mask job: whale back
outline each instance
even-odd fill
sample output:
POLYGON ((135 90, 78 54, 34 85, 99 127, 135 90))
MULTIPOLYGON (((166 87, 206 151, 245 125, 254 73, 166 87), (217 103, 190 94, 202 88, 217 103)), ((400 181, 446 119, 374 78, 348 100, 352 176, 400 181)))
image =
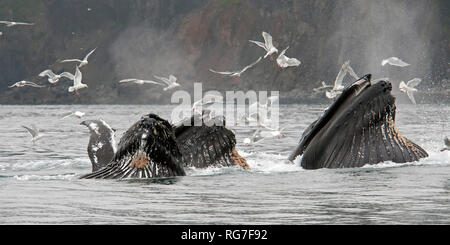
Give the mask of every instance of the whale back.
POLYGON ((178 148, 173 131, 172 126, 165 120, 153 114, 149 114, 144 116, 126 131, 120 140, 117 151, 111 161, 103 168, 98 171, 83 176, 80 178, 155 178, 162 177, 181 176, 185 174, 182 164, 182 155, 178 148))
POLYGON ((222 117, 216 117, 216 123, 207 123, 203 122, 202 117, 198 115, 194 115, 194 116, 181 122, 181 124, 175 127, 176 138, 179 148, 183 155, 185 166, 199 168, 228 166, 232 166, 236 164, 233 156, 233 152, 236 144, 236 139, 234 133, 225 127, 225 119, 222 117))
POLYGON ((391 93, 392 87, 391 83, 387 81, 380 81, 374 84, 370 84, 370 75, 365 77, 345 90, 336 101, 323 115, 306 129, 297 148, 290 157, 290 161, 301 155, 301 166, 306 169, 329 168, 360 167, 366 164, 374 164, 385 161, 391 161, 399 163, 416 161, 421 158, 428 156, 425 150, 400 134, 395 126, 395 115, 396 111, 395 100, 391 93))

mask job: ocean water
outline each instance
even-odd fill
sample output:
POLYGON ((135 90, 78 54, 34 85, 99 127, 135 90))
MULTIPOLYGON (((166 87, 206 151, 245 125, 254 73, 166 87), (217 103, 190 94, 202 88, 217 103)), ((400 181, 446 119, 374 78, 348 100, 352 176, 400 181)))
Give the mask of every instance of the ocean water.
POLYGON ((289 163, 286 159, 296 145, 303 130, 320 115, 327 105, 280 105, 280 125, 287 128, 285 137, 281 139, 269 139, 260 144, 246 146, 241 141, 252 134, 252 128, 242 126, 230 127, 236 132, 239 151, 247 160, 252 170, 245 171, 237 167, 224 168, 188 169, 188 176, 154 180, 79 180, 79 176, 92 171, 86 148, 89 138, 88 128, 78 124, 83 120, 102 118, 117 130, 117 138, 144 114, 152 112, 168 119, 174 106, 138 105, 74 105, 0 106, 0 224, 450 224, 450 152, 441 152, 444 136, 450 136, 449 119, 450 105, 420 105, 398 104, 396 126, 402 134, 427 150, 430 156, 417 162, 404 164, 386 162, 361 168, 305 170, 298 165, 289 163), (20 125, 29 125, 35 123, 47 137, 32 145, 28 132, 20 125), (60 119, 61 114, 76 109, 87 113, 82 119, 72 118, 60 119))

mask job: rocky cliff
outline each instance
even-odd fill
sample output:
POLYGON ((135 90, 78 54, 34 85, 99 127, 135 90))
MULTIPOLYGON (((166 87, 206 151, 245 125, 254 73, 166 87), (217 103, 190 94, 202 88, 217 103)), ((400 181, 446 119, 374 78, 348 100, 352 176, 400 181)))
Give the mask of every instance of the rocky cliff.
POLYGON ((450 57, 449 2, 442 0, 384 0, 380 1, 360 0, 343 1, 325 0, 219 0, 215 1, 199 0, 182 1, 178 0, 137 0, 133 1, 111 0, 48 0, 44 1, 26 0, 1 0, 0 5, 0 20, 9 20, 33 22, 35 26, 0 27, 0 104, 43 103, 169 103, 171 91, 166 92, 157 86, 134 86, 118 85, 118 80, 131 77, 153 79, 153 75, 166 76, 173 73, 186 91, 192 92, 193 82, 203 82, 203 90, 279 90, 283 101, 324 101, 324 95, 312 93, 312 88, 319 86, 321 81, 333 82, 342 63, 347 59, 359 75, 373 73, 375 77, 390 77, 394 83, 418 77, 423 79, 420 88, 424 92, 418 101, 428 101, 426 94, 432 94, 435 100, 448 102, 450 57), (217 70, 238 70, 265 54, 263 50, 247 40, 262 40, 261 31, 272 33, 275 45, 280 51, 289 45, 286 56, 298 58, 302 63, 300 67, 281 69, 267 58, 241 76, 238 81, 209 72, 210 68, 217 70), (89 58, 89 64, 82 68, 83 82, 89 85, 88 89, 80 90, 80 96, 66 92, 71 83, 66 80, 50 86, 46 79, 36 76, 42 71, 49 68, 59 73, 65 71, 74 72, 75 64, 58 62, 67 58, 81 58, 97 46, 96 52, 89 58), (412 65, 404 68, 380 66, 381 59, 397 55, 412 65), (24 79, 48 85, 48 88, 8 88, 12 83, 24 79))

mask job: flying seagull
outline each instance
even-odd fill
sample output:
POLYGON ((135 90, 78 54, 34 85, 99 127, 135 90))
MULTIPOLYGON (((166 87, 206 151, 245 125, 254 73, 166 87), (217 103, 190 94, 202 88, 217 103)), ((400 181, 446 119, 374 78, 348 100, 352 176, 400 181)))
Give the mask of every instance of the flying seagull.
POLYGON ((64 119, 71 116, 76 116, 74 117, 80 118, 84 116, 85 114, 84 112, 76 111, 74 112, 69 112, 65 113, 61 116, 64 116, 60 119, 64 119))
POLYGON ((18 25, 34 25, 34 23, 17 22, 10 21, 0 21, 0 24, 5 24, 7 28, 8 27, 12 27, 18 25))
MULTIPOLYGON (((248 116, 244 116, 243 118, 246 123, 254 123, 258 125, 260 127, 267 127, 272 124, 272 122, 271 118, 268 117, 268 112, 267 108, 262 107, 255 113, 249 113, 249 115, 248 116)), ((252 112, 252 110, 248 110, 251 112, 252 112)))
POLYGON ((335 97, 342 92, 345 87, 342 85, 344 77, 349 73, 350 75, 356 79, 360 79, 359 78, 358 76, 350 66, 350 61, 345 61, 347 62, 344 62, 335 80, 333 88, 331 91, 326 91, 326 96, 331 99, 335 97))
POLYGON ((397 57, 389 57, 391 58, 383 59, 381 65, 384 66, 387 64, 393 65, 394 66, 398 66, 403 67, 411 65, 403 61, 397 57))
POLYGON ((403 81, 399 84, 399 87, 400 91, 408 93, 407 94, 407 95, 413 104, 416 104, 416 102, 414 98, 413 93, 419 91, 415 88, 421 81, 422 80, 418 78, 414 78, 406 83, 403 81))
POLYGON ((31 141, 34 143, 38 140, 42 138, 48 136, 39 132, 39 131, 33 123, 30 128, 26 126, 21 126, 24 128, 29 132, 32 137, 31 141))
POLYGON ((281 128, 281 130, 278 126, 278 128, 272 128, 262 125, 268 131, 263 131, 262 130, 261 135, 265 137, 270 137, 274 138, 277 137, 279 139, 286 136, 287 135, 282 132, 286 129, 285 128, 281 128))
POLYGON ((223 103, 223 98, 222 96, 210 95, 205 95, 203 98, 193 103, 192 110, 194 114, 202 114, 203 112, 203 108, 206 107, 210 106, 217 103, 223 103))
POLYGON ((48 69, 39 74, 40 77, 43 77, 48 76, 48 82, 52 84, 56 84, 62 77, 66 77, 72 80, 73 80, 73 75, 67 72, 64 72, 60 74, 59 75, 54 73, 52 70, 48 69))
POLYGON ((248 137, 243 140, 243 143, 247 145, 255 143, 258 143, 265 139, 264 138, 261 134, 261 128, 259 128, 255 130, 251 137, 248 137))
POLYGON ((235 77, 235 82, 237 82, 239 77, 241 76, 241 74, 261 61, 262 57, 259 57, 256 61, 249 65, 243 68, 242 70, 238 71, 227 71, 221 72, 210 69, 209 70, 214 73, 225 75, 227 75, 231 77, 235 77))
MULTIPOLYGON (((258 106, 262 108, 261 109, 267 110, 270 105, 271 107, 273 103, 279 100, 279 96, 271 96, 267 98, 266 103, 267 104, 262 104, 258 102, 256 102, 252 103, 249 107, 249 112, 253 111, 257 111, 258 106)), ((248 114, 251 115, 252 115, 252 113, 248 114)))
POLYGON ((176 82, 177 80, 177 79, 174 75, 170 75, 168 78, 156 76, 154 76, 155 78, 160 80, 166 84, 168 86, 163 89, 164 91, 172 89, 176 87, 182 86, 180 84, 176 82))
POLYGON ((284 55, 286 51, 289 47, 289 46, 281 52, 276 60, 279 67, 283 69, 288 67, 291 66, 298 66, 302 63, 297 59, 295 58, 290 58, 284 55))
POLYGON ((333 86, 332 85, 328 85, 323 81, 321 82, 322 84, 323 85, 317 88, 313 88, 313 91, 317 93, 321 92, 328 89, 333 88, 333 86))
POLYGON ((133 79, 124 79, 119 81, 119 83, 133 83, 141 85, 146 84, 157 84, 165 86, 164 85, 164 84, 157 82, 149 80, 136 79, 132 78, 133 79))
POLYGON ((249 40, 249 42, 251 42, 257 45, 262 48, 267 52, 264 57, 264 59, 268 56, 270 56, 270 59, 273 60, 273 58, 271 55, 274 53, 278 53, 278 49, 273 46, 272 36, 269 34, 263 31, 262 33, 265 43, 264 43, 257 41, 249 40))
POLYGON ((78 96, 79 94, 78 90, 84 88, 88 88, 88 85, 82 83, 82 74, 79 69, 77 65, 75 75, 70 74, 70 76, 66 76, 70 79, 73 80, 73 86, 71 86, 68 88, 68 92, 72 92, 76 91, 75 92, 78 96))
POLYGON ((75 59, 67 59, 60 62, 60 63, 73 62, 78 62, 81 63, 77 66, 80 68, 83 66, 84 66, 88 64, 88 57, 97 49, 95 48, 86 55, 83 60, 75 59))
POLYGON ((10 86, 7 86, 10 88, 15 87, 19 87, 30 86, 40 88, 41 88, 46 86, 39 85, 33 82, 25 81, 24 80, 22 81, 17 82, 10 86))

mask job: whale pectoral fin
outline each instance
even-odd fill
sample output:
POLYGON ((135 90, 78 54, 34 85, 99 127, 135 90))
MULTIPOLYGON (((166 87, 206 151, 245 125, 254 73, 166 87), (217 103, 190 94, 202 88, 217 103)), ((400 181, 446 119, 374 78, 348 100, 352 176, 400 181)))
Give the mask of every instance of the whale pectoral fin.
POLYGON ((234 133, 223 126, 209 126, 204 125, 200 126, 183 126, 183 130, 176 136, 177 143, 184 157, 185 164, 188 166, 192 166, 198 168, 203 168, 211 166, 230 166, 235 165, 235 161, 232 158, 232 153, 236 144, 236 141, 234 133))
POLYGON ((399 163, 416 161, 421 158, 428 156, 426 151, 401 135, 395 127, 394 121, 395 117, 395 111, 394 98, 384 96, 380 96, 367 103, 362 103, 345 112, 339 119, 332 121, 328 127, 324 127, 322 131, 315 136, 304 152, 301 163, 302 167, 309 169, 314 169, 322 167, 329 168, 356 167, 360 167, 366 164, 374 164, 385 161, 391 161, 399 163))

